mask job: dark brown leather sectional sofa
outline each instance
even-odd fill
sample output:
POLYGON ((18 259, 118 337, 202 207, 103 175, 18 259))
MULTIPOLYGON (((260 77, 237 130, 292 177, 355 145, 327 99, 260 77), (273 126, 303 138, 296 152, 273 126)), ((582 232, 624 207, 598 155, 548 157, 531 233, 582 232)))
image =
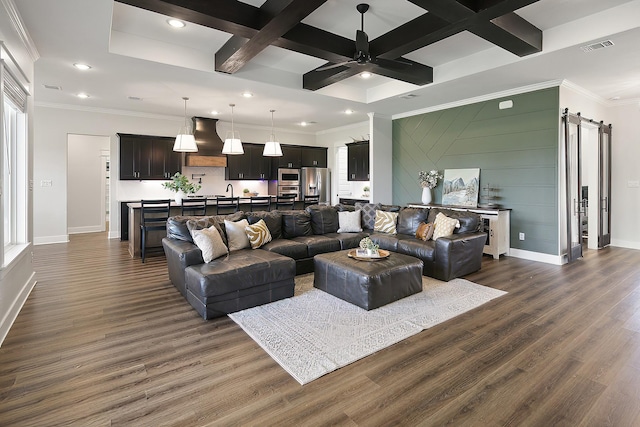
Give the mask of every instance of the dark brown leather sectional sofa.
POLYGON ((480 269, 486 235, 479 231, 479 216, 473 213, 439 209, 422 209, 375 205, 376 209, 398 211, 397 234, 385 234, 366 229, 358 233, 339 233, 338 211, 353 210, 352 206, 326 206, 314 205, 303 211, 239 212, 228 215, 201 217, 171 217, 167 224, 167 236, 163 240, 170 278, 174 285, 205 320, 247 308, 294 296, 294 276, 313 271, 313 257, 318 254, 356 248, 363 237, 369 236, 384 249, 417 257, 424 262, 423 274, 445 281, 471 273, 480 269), (200 249, 194 244, 186 224, 189 219, 198 221, 199 229, 218 223, 224 231, 224 219, 236 221, 245 218, 252 224, 264 219, 274 240, 257 249, 241 249, 205 264, 200 249), (420 222, 432 222, 439 211, 448 216, 458 218, 462 226, 451 235, 424 242, 414 236, 420 222))

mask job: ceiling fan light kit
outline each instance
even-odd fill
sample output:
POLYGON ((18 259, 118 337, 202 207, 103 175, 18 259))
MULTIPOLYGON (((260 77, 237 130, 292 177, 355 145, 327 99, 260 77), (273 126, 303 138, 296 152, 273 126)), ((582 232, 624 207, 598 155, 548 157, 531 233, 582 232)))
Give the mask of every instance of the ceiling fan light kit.
POLYGON ((180 130, 177 136, 174 144, 173 151, 180 152, 197 152, 198 150, 193 133, 189 125, 188 124, 186 108, 186 105, 189 98, 183 97, 185 107, 184 108, 184 126, 180 130))

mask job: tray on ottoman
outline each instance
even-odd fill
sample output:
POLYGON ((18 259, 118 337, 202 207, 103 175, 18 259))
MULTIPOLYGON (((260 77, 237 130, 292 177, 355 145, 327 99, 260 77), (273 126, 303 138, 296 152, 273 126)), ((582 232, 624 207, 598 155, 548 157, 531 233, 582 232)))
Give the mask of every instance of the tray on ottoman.
POLYGON ((422 274, 423 262, 419 259, 406 255, 391 252, 385 259, 374 262, 359 261, 348 256, 349 250, 322 254, 314 256, 314 286, 330 294, 367 310, 371 310, 408 296, 422 291, 422 274))

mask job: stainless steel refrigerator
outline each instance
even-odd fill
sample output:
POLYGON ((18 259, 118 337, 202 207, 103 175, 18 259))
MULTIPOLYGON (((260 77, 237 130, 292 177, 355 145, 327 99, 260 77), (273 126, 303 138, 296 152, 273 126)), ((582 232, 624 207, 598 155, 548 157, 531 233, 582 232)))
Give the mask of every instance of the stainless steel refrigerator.
POLYGON ((300 190, 302 199, 306 195, 320 195, 319 203, 324 204, 330 204, 331 200, 331 195, 330 188, 331 184, 330 177, 330 170, 327 168, 303 167, 301 170, 300 190))

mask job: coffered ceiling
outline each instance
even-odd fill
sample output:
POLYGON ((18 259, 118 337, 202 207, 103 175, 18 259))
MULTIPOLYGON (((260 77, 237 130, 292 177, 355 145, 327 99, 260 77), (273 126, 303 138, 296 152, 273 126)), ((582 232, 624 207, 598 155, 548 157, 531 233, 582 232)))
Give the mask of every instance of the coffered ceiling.
POLYGON ((189 96, 188 114, 209 117, 214 109, 221 120, 229 120, 229 103, 235 103, 236 122, 268 127, 271 109, 275 109, 276 128, 314 132, 364 121, 369 111, 391 116, 489 94, 552 81, 568 80, 610 103, 640 100, 640 52, 637 41, 640 37, 640 0, 480 0, 368 0, 370 7, 364 15, 364 30, 368 36, 370 56, 381 63, 330 65, 352 60, 356 51, 356 30, 361 28, 361 16, 355 7, 363 0, 219 0, 213 1, 177 0, 14 0, 42 57, 36 62, 35 98, 41 105, 62 105, 101 110, 123 110, 141 113, 181 116, 184 106, 181 97, 189 96), (585 53, 580 46, 611 39, 613 46, 585 53), (187 25, 180 30, 166 25, 169 17, 183 19, 187 25), (92 69, 83 73, 70 67, 76 61, 90 64, 92 69), (375 74, 365 81, 359 74, 368 69, 375 74), (80 100, 74 95, 81 91, 89 93, 91 98, 80 100), (243 99, 242 91, 253 92, 254 98, 243 99), (316 122, 304 129, 299 126, 300 121, 316 122), (43 85, 59 86, 61 90, 46 89, 43 85), (344 109, 354 110, 354 115, 344 115, 344 109))

